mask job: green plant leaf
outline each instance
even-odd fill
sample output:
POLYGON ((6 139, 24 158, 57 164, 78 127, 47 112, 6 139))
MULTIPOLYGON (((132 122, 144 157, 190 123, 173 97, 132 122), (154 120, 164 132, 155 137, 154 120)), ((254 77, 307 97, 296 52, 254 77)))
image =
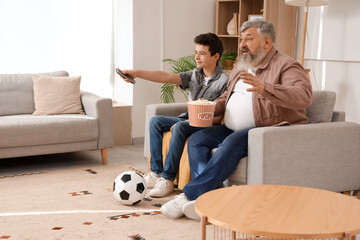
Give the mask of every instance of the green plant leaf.
POLYGON ((226 65, 226 60, 230 60, 234 62, 235 62, 237 57, 237 53, 235 51, 231 50, 225 50, 222 55, 219 61, 219 62, 224 70, 227 66, 226 65))
POLYGON ((175 102, 174 93, 174 86, 175 85, 166 83, 161 86, 161 94, 160 98, 162 103, 171 103, 175 102))
MULTIPOLYGON (((189 55, 191 56, 184 56, 177 59, 176 60, 172 59, 165 59, 162 61, 168 63, 171 67, 171 72, 175 74, 179 74, 179 73, 188 71, 192 70, 197 67, 196 66, 195 56, 193 55, 189 55)), ((172 84, 163 84, 161 88, 161 97, 160 95, 161 102, 166 103, 171 103, 175 102, 174 92, 174 88, 182 93, 187 100, 189 92, 186 90, 181 89, 179 86, 176 86, 172 84)))

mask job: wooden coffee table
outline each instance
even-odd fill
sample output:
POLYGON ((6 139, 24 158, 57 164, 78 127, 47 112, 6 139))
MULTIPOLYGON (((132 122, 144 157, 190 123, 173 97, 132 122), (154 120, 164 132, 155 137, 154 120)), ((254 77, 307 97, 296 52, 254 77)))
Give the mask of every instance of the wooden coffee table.
POLYGON ((218 189, 201 195, 195 202, 195 209, 201 218, 202 228, 202 239, 206 239, 206 224, 212 224, 231 232, 231 239, 250 238, 259 239, 270 238, 312 239, 339 238, 355 240, 356 234, 360 234, 360 200, 334 192, 310 188, 290 186, 274 185, 246 185, 218 189))

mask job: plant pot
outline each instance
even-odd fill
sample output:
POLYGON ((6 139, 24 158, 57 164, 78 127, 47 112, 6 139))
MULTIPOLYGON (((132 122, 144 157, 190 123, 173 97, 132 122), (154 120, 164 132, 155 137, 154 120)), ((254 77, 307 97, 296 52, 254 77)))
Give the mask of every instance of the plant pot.
POLYGON ((233 60, 225 60, 226 65, 225 68, 225 69, 230 70, 233 68, 234 62, 233 60))
POLYGON ((233 66, 234 62, 233 60, 225 60, 226 64, 226 66, 233 66))

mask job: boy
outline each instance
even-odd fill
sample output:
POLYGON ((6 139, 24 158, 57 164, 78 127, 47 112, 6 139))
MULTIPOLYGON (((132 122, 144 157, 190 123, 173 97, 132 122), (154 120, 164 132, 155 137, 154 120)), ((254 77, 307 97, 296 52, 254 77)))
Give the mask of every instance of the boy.
MULTIPOLYGON (((150 163, 151 172, 144 175, 144 177, 148 188, 154 188, 150 191, 149 195, 153 197, 164 197, 173 192, 174 188, 173 180, 175 179, 180 160, 187 137, 203 128, 189 126, 187 113, 183 113, 177 117, 161 116, 155 116, 150 119, 149 125, 150 147, 151 154, 150 163), (169 150, 163 167, 162 150, 162 144, 163 132, 172 131, 172 136, 170 141, 169 150)), ((221 66, 218 62, 223 52, 223 46, 221 40, 213 33, 199 34, 194 40, 195 44, 195 58, 197 67, 193 70, 177 74, 173 74, 160 71, 130 70, 124 70, 123 73, 129 75, 134 78, 137 77, 155 82, 164 83, 170 83, 178 85, 183 89, 189 89, 189 100, 192 101, 202 98, 212 101, 221 95, 226 89, 228 79, 228 75, 222 70, 221 66)))

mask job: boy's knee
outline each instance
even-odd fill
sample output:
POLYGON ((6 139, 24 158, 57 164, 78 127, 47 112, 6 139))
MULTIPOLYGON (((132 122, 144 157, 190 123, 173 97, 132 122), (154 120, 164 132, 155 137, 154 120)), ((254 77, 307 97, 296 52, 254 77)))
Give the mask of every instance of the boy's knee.
POLYGON ((150 127, 155 126, 157 126, 159 121, 159 116, 154 116, 152 117, 151 117, 149 121, 149 125, 150 127))
POLYGON ((174 126, 172 130, 174 136, 174 134, 182 134, 188 131, 187 130, 187 129, 189 126, 188 122, 184 121, 179 121, 181 122, 177 122, 174 126))

